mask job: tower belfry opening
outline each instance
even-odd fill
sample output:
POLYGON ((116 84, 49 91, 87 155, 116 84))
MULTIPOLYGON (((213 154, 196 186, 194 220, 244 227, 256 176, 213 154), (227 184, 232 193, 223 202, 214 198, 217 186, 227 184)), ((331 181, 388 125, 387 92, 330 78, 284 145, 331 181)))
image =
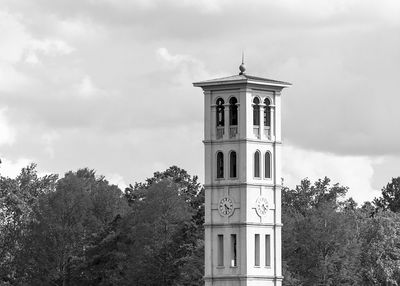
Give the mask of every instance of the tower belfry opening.
POLYGON ((292 84, 286 82, 258 77, 247 74, 242 53, 242 63, 239 68, 240 74, 227 77, 197 82, 192 85, 203 88, 204 98, 205 192, 205 285, 210 286, 235 285, 239 286, 282 285, 281 244, 281 143, 281 91, 292 84))

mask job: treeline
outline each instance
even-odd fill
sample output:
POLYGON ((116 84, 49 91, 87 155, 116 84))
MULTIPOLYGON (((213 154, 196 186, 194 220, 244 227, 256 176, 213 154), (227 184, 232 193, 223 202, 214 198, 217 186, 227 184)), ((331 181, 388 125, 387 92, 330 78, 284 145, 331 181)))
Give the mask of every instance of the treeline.
POLYGON ((312 185, 310 181, 305 179, 293 190, 285 189, 282 194, 283 226, 283 239, 284 285, 400 285, 400 214, 400 178, 395 178, 382 189, 382 196, 359 206, 351 199, 345 199, 348 188, 337 184, 331 185, 328 178, 320 179, 312 185))
POLYGON ((55 175, 38 177, 34 164, 24 169, 15 179, 0 177, 0 285, 179 285, 198 285, 202 284, 203 266, 203 248, 204 189, 197 181, 197 177, 192 177, 185 171, 176 167, 172 167, 162 173, 156 172, 153 177, 128 188, 123 192, 116 186, 110 184, 103 176, 97 176, 93 170, 85 169, 67 173, 60 179, 55 175))
MULTIPOLYGON (((0 285, 183 285, 203 285, 204 260, 204 190, 196 176, 189 175, 186 171, 174 166, 163 172, 158 172, 144 182, 131 185, 123 191, 89 169, 68 172, 61 179, 57 175, 37 176, 36 165, 29 165, 16 178, 0 177, 0 285)), ((305 179, 294 189, 284 188, 282 192, 283 248, 283 259, 284 285, 400 285, 400 178, 395 179, 382 189, 382 196, 359 207, 352 199, 346 199, 347 188, 337 184, 331 185, 328 177, 313 183, 305 179)))

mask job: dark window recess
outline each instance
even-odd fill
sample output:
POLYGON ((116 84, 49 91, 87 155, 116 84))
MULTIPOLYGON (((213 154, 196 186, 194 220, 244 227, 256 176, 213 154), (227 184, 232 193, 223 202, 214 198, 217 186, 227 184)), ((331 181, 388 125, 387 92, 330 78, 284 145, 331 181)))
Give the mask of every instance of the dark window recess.
POLYGON ((224 176, 224 156, 222 152, 218 152, 217 155, 217 178, 223 178, 224 176))
POLYGON ((220 98, 219 98, 216 103, 216 126, 224 126, 224 100, 220 98))
POLYGON ((235 126, 238 125, 238 112, 237 99, 234 97, 232 97, 229 101, 229 123, 231 126, 235 126))
POLYGON ((258 151, 256 151, 254 155, 254 177, 255 177, 259 178, 260 176, 260 152, 258 151))
POLYGON ((260 125, 260 107, 259 105, 260 101, 256 96, 253 101, 253 125, 258 126, 260 125))
POLYGON ((237 176, 237 157, 236 152, 232 151, 230 154, 230 177, 232 178, 236 178, 237 176))
POLYGON ((264 126, 266 127, 270 127, 271 125, 271 112, 270 101, 267 97, 264 101, 265 106, 264 109, 264 126))

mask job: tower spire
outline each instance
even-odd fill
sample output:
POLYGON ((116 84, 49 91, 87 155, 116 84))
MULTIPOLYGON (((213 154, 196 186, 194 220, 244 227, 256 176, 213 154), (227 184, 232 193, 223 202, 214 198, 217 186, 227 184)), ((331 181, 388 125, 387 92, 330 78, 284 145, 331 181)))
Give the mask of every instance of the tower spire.
POLYGON ((239 67, 240 72, 239 75, 241 75, 245 74, 246 68, 244 62, 244 51, 242 51, 242 62, 240 66, 239 67))

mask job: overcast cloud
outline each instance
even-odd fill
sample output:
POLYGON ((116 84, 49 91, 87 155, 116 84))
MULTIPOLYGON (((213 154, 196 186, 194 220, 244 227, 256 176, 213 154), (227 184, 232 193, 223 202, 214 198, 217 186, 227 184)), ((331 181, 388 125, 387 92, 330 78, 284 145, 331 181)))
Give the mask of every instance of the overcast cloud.
POLYGON ((40 171, 61 173, 87 165, 121 186, 143 180, 156 172, 175 164, 203 178, 203 98, 201 90, 192 87, 192 82, 238 73, 241 51, 245 49, 248 74, 292 82, 294 86, 283 93, 284 172, 286 185, 293 186, 306 176, 313 180, 325 175, 351 188, 351 195, 361 202, 373 198, 392 177, 400 175, 399 91, 400 63, 400 1, 330 0, 231 1, 223 0, 182 1, 174 0, 97 0, 65 1, 43 0, 29 1, 3 0, 0 5, 0 155, 3 161, 0 172, 12 176, 29 161, 37 162, 40 171))

